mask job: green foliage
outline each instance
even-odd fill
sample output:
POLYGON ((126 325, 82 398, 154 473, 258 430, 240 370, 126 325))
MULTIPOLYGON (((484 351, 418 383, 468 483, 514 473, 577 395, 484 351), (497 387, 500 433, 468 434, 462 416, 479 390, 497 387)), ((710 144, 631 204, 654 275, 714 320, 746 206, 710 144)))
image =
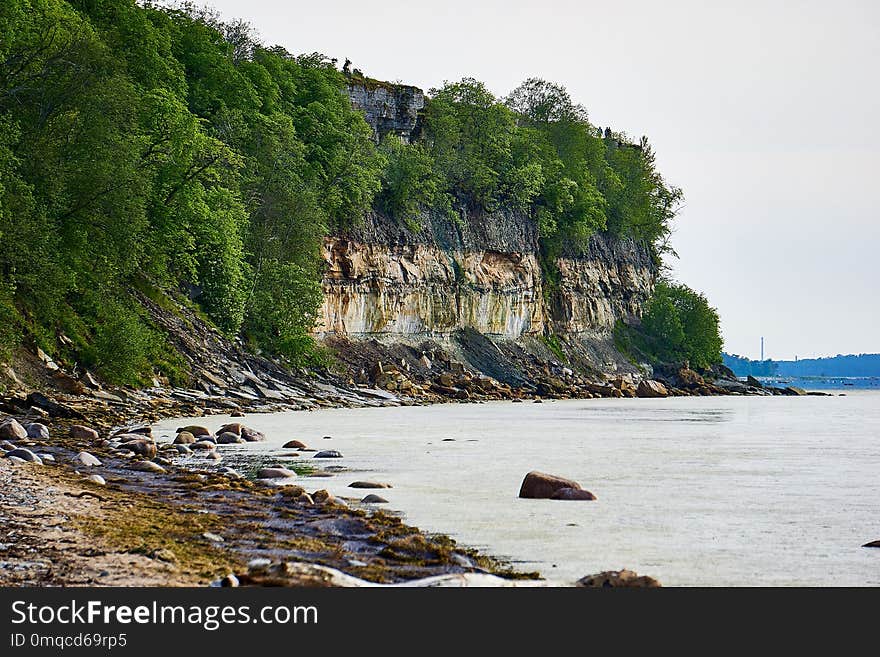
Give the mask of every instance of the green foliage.
POLYGON ((318 255, 323 233, 363 215, 378 192, 385 159, 373 145, 369 128, 343 95, 344 77, 323 56, 294 57, 279 48, 262 48, 244 22, 224 23, 216 15, 188 4, 172 10, 130 0, 8 0, 0 4, 0 231, 5 248, 0 253, 0 338, 5 349, 18 343, 24 330, 51 351, 59 334, 75 337, 69 358, 98 369, 112 381, 134 383, 146 380, 154 369, 178 379, 185 373, 127 291, 141 277, 160 287, 190 289, 206 315, 231 336, 245 329, 257 346, 307 360, 310 347, 309 331, 318 306, 318 255))
POLYGON ((0 240, 0 348, 8 351, 27 336, 51 351, 62 333, 73 342, 60 350, 71 359, 95 368, 119 383, 144 381, 156 372, 179 378, 186 374, 129 292, 143 281, 164 291, 188 290, 204 314, 229 335, 243 334, 254 346, 304 364, 318 357, 310 335, 320 302, 320 247, 325 233, 346 228, 374 206, 413 228, 429 212, 455 217, 465 210, 517 210, 536 221, 546 270, 552 279, 554 258, 566 249, 582 248, 591 234, 601 229, 653 243, 657 252, 664 249, 680 192, 664 183, 647 142, 633 144, 620 135, 601 135, 562 87, 533 78, 500 101, 481 82, 468 78, 433 89, 422 119, 423 133, 412 145, 390 135, 377 148, 371 130, 344 92, 347 78, 321 54, 299 56, 258 43, 246 22, 224 22, 216 13, 185 2, 170 10, 146 0, 4 0, 0 5, 0 240))
POLYGON ((654 293, 643 314, 640 327, 627 327, 619 324, 616 330, 616 345, 623 351, 636 354, 654 363, 680 363, 688 360, 692 367, 704 369, 722 361, 721 349, 723 345, 717 311, 710 306, 705 296, 684 285, 660 281, 655 288, 654 293))
POLYGON ((448 215, 453 211, 450 197, 444 190, 444 181, 435 171, 433 158, 422 143, 406 144, 397 135, 389 134, 382 141, 380 149, 386 158, 386 164, 383 180, 383 188, 378 200, 385 212, 414 229, 418 229, 420 212, 428 209, 437 210, 448 215))
POLYGON ((501 102, 478 80, 467 78, 431 91, 423 117, 423 131, 417 142, 409 146, 389 137, 382 146, 386 161, 383 190, 379 197, 385 212, 409 224, 422 207, 440 207, 448 214, 451 200, 460 206, 481 208, 490 212, 500 208, 513 209, 526 213, 536 222, 545 259, 552 260, 565 250, 583 250, 590 236, 600 230, 650 243, 657 255, 668 249, 669 226, 681 201, 681 190, 668 186, 655 167, 655 157, 646 139, 634 144, 623 135, 602 132, 589 122, 585 108, 575 104, 564 87, 535 78, 527 80, 501 102))

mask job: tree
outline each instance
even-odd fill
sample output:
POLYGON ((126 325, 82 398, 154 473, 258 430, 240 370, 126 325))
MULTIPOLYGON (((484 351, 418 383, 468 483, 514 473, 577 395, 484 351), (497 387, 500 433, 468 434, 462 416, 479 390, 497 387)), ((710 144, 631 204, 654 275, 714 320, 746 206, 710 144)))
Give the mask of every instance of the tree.
POLYGON ((639 354, 654 363, 679 363, 688 360, 691 366, 704 369, 721 362, 723 341, 720 334, 720 321, 716 310, 710 306, 705 296, 684 285, 659 281, 641 319, 641 326, 618 330, 628 334, 617 336, 634 347, 639 354))

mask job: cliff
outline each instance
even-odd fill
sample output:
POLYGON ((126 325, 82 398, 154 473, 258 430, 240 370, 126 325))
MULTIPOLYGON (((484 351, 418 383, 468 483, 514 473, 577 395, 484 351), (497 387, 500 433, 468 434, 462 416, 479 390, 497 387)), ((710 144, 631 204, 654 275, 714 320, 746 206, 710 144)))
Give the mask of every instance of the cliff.
MULTIPOLYGON (((523 213, 505 209, 489 213, 460 208, 456 220, 431 211, 421 215, 418 229, 409 228, 377 212, 369 213, 358 226, 323 239, 323 300, 315 335, 334 347, 355 370, 369 371, 370 359, 414 364, 420 353, 462 362, 469 368, 511 383, 532 380, 529 372, 547 365, 589 373, 637 373, 637 368, 614 349, 612 335, 616 321, 637 317, 652 290, 657 271, 647 245, 602 234, 593 235, 583 253, 568 253, 555 260, 555 284, 547 280, 542 268, 536 223, 523 213), (361 343, 361 357, 351 357, 357 343, 361 343)), ((424 106, 424 95, 416 88, 351 83, 350 94, 353 104, 362 110, 378 138, 391 131, 408 140, 419 133, 419 113, 424 106)))
POLYGON ((546 359, 559 356, 548 352, 546 338, 553 336, 570 359, 583 368, 632 372, 632 366, 613 349, 611 334, 616 321, 638 315, 652 288, 656 271, 646 246, 594 234, 585 254, 558 258, 559 285, 551 286, 542 275, 534 223, 518 213, 499 212, 466 216, 460 223, 434 215, 425 215, 422 230, 410 230, 377 213, 370 214, 359 228, 324 239, 324 299, 316 332, 321 337, 412 344, 432 340, 455 352, 458 359, 473 362, 460 343, 461 333, 471 328, 494 343, 515 342, 546 359))

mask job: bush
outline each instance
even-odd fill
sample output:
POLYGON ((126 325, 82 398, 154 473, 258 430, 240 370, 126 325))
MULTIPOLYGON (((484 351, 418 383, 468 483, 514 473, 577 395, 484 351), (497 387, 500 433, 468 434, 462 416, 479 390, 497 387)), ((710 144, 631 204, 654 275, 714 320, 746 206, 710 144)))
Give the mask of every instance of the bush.
POLYGON ((619 348, 654 364, 689 362, 692 367, 706 369, 722 361, 721 350, 723 345, 717 311, 710 306, 705 296, 684 285, 661 281, 657 285, 641 319, 639 327, 618 325, 615 338, 619 348))

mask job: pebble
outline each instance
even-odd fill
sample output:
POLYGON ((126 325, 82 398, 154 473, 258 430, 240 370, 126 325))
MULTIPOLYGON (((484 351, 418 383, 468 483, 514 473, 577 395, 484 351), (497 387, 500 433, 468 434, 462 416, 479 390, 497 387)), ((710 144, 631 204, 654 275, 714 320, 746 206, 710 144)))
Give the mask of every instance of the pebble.
POLYGON ((137 461, 128 466, 133 470, 160 474, 166 472, 165 468, 158 464, 151 461, 137 461))
POLYGON ((102 462, 98 458, 87 452, 82 451, 77 454, 75 459, 78 463, 86 467, 92 467, 101 466, 102 462))
POLYGON ((25 448, 16 448, 5 453, 6 458, 16 458, 20 459, 24 462, 29 462, 42 465, 42 460, 33 452, 25 448))
POLYGON ((49 440, 50 436, 48 428, 43 423, 31 423, 26 426, 27 436, 30 438, 49 440))
POLYGON ((295 472, 283 467, 273 467, 269 468, 263 468, 258 471, 257 476, 260 479, 283 479, 294 478, 297 476, 295 472))
POLYGON ((80 440, 97 441, 100 437, 97 431, 91 428, 81 425, 72 425, 70 428, 70 436, 75 439, 80 440))
POLYGON ((195 437, 191 432, 183 431, 178 433, 174 441, 173 440, 174 444, 183 445, 188 445, 197 442, 195 437))
POLYGON ((86 481, 102 486, 106 485, 106 481, 101 475, 95 474, 91 474, 86 477, 86 481))
POLYGON ((25 429, 18 421, 13 418, 9 418, 0 422, 0 438, 12 440, 20 440, 28 437, 27 431, 25 429))
POLYGON ((314 458, 343 458, 343 455, 339 451, 333 450, 324 450, 317 452, 314 456, 314 458))

